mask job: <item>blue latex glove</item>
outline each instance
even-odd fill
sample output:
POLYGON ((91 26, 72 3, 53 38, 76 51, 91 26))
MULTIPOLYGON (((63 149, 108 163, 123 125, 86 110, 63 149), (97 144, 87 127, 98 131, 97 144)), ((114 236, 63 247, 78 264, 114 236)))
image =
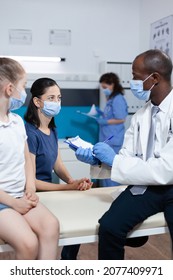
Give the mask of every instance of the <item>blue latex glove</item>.
POLYGON ((108 121, 104 118, 96 118, 96 120, 100 126, 101 125, 104 126, 104 125, 108 125, 108 121))
POLYGON ((104 114, 104 112, 98 108, 96 106, 96 110, 98 114, 98 115, 103 116, 104 114))
POLYGON ((93 148, 93 152, 96 158, 100 160, 100 162, 105 163, 107 165, 112 167, 113 161, 116 154, 112 148, 107 144, 103 142, 98 142, 100 143, 95 144, 93 148))
POLYGON ((79 147, 76 151, 76 153, 75 154, 78 160, 89 164, 91 165, 95 165, 99 164, 99 160, 93 156, 93 152, 92 152, 91 148, 87 148, 85 149, 81 147, 79 147))

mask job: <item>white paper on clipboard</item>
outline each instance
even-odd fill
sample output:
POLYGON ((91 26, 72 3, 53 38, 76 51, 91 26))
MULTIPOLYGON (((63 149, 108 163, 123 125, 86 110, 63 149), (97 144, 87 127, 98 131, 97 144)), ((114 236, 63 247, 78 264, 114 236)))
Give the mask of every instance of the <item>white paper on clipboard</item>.
POLYGON ((92 118, 96 118, 98 114, 96 108, 95 104, 94 103, 91 107, 89 112, 87 113, 79 111, 76 111, 76 112, 81 114, 92 118))
POLYGON ((90 142, 88 142, 82 139, 78 136, 75 137, 71 138, 69 138, 63 142, 65 142, 66 143, 70 145, 68 146, 72 146, 70 147, 76 149, 80 147, 81 147, 85 149, 87 148, 91 148, 92 150, 93 146, 90 142))

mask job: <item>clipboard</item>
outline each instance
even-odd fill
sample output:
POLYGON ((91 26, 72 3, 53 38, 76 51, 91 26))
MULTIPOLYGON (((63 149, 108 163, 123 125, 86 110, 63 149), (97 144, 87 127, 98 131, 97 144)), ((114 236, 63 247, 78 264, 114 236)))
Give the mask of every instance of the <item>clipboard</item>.
POLYGON ((71 149, 75 151, 78 149, 78 146, 75 145, 67 140, 63 141, 68 144, 71 149))
POLYGON ((91 107, 89 112, 88 113, 82 112, 78 110, 79 111, 75 111, 78 113, 86 116, 92 118, 96 119, 98 116, 98 112, 97 112, 95 104, 94 103, 91 107))
POLYGON ((90 148, 92 149, 93 147, 94 146, 90 143, 82 139, 78 136, 77 136, 73 138, 70 138, 64 141, 64 142, 68 144, 71 149, 75 151, 80 147, 85 148, 90 148))
POLYGON ((78 113, 86 116, 91 118, 96 119, 96 117, 87 113, 86 113, 79 111, 75 111, 78 113))

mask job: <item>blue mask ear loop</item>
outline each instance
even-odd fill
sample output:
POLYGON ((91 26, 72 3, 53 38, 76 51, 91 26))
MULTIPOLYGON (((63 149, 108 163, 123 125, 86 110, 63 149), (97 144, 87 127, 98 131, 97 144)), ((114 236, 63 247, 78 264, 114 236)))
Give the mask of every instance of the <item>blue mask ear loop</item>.
MULTIPOLYGON (((153 74, 153 73, 149 75, 143 82, 144 83, 148 78, 149 80, 149 76, 150 78, 153 74)), ((154 83, 149 90, 150 92, 152 90, 155 85, 154 83)))
POLYGON ((143 82, 143 83, 153 75, 153 73, 149 75, 143 82))
POLYGON ((152 90, 155 85, 154 83, 149 90, 150 92, 152 90))

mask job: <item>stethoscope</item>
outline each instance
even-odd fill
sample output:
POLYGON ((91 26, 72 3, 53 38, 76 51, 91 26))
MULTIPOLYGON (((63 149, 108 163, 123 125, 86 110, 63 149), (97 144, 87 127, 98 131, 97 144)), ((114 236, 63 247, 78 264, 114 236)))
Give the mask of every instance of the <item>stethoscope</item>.
MULTIPOLYGON (((135 137, 134 146, 135 156, 140 157, 144 156, 142 155, 144 154, 139 154, 139 138, 140 126, 138 122, 136 126, 135 133, 136 135, 133 136, 135 137)), ((168 142, 173 135, 173 117, 169 119, 171 120, 170 121, 168 133, 167 142, 168 142)))
POLYGON ((144 155, 140 154, 139 154, 138 150, 139 151, 138 147, 139 149, 138 145, 139 147, 139 138, 140 126, 138 122, 136 125, 134 137, 135 141, 134 142, 134 146, 135 156, 140 157, 144 155))
POLYGON ((170 124, 169 129, 169 133, 173 133, 173 118, 170 118, 170 124))
POLYGON ((170 123, 169 127, 168 136, 167 143, 172 135, 173 137, 173 118, 170 118, 170 123))

